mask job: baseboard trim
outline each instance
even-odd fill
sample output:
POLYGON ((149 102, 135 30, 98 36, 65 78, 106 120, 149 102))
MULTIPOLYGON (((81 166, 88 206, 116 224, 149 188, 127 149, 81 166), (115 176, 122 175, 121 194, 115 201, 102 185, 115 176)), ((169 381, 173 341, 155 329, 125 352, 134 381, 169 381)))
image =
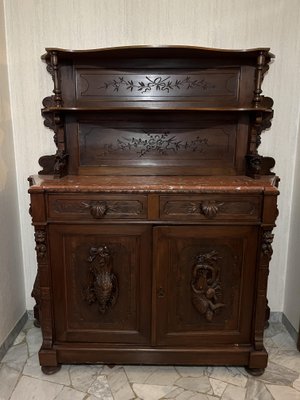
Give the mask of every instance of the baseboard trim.
POLYGON ((282 313, 282 322, 285 327, 289 333, 290 335, 297 344, 298 337, 298 333, 296 329, 294 327, 290 322, 284 313, 282 313))
POLYGON ((15 339, 18 335, 27 321, 28 319, 28 314, 26 310, 15 326, 8 335, 6 339, 4 341, 0 346, 0 362, 10 347, 13 343, 15 339))

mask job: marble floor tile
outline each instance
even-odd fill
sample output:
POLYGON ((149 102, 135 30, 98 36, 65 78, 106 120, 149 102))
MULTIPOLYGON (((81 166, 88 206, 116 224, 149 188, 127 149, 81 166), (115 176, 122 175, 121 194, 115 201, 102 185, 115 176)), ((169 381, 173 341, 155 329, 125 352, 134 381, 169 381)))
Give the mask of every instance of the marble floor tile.
POLYGON ((82 400, 86 397, 86 393, 78 391, 72 388, 68 387, 64 387, 60 393, 55 397, 55 400, 82 400))
POLYGON ((137 396, 138 396, 143 400, 158 400, 162 398, 174 389, 174 387, 170 386, 155 385, 139 384, 134 383, 133 385, 133 389, 137 396))
POLYGON ((207 371, 207 367, 205 366, 177 366, 175 367, 178 373, 183 377, 199 377, 205 375, 207 371))
POLYGON ((176 381, 176 386, 182 387, 182 388, 196 392, 207 393, 211 391, 212 390, 209 379, 206 375, 201 377, 196 378, 190 377, 183 377, 176 381))
POLYGON ((35 354, 29 358, 28 359, 24 367, 23 371, 23 375, 29 376, 35 378, 42 380, 46 380, 47 381, 69 386, 71 384, 69 375, 68 370, 69 370, 69 366, 65 365, 63 365, 59 371, 52 375, 47 375, 42 372, 41 369, 39 362, 38 356, 39 355, 35 354))
POLYGON ((171 386, 172 385, 180 378, 180 376, 176 371, 174 367, 170 366, 164 366, 162 367, 157 367, 157 369, 148 377, 147 378, 145 382, 146 384, 161 385, 171 386))
POLYGON ((256 400, 254 399, 261 400, 273 400, 273 398, 269 391, 267 389, 264 383, 261 382, 254 379, 249 379, 246 388, 246 395, 245 400, 256 400))
POLYGON ((111 390, 108 384, 107 377, 103 375, 99 375, 92 385, 88 390, 89 395, 90 394, 94 396, 91 397, 94 398, 104 400, 114 400, 112 395, 111 390))
POLYGON ((3 364, 1 368, 0 369, 0 400, 8 400, 14 389, 16 385, 20 375, 20 371, 17 371, 4 364, 3 364))
POLYGON ((184 392, 185 390, 182 388, 177 388, 176 386, 176 388, 164 396, 164 399, 175 399, 177 400, 178 396, 184 392))
POLYGON ((114 399, 117 400, 130 400, 135 398, 135 396, 128 381, 127 376, 123 368, 119 368, 121 369, 118 369, 112 373, 107 377, 108 383, 113 394, 114 399))
MULTIPOLYGON (((246 389, 242 387, 236 386, 229 384, 228 385, 225 390, 222 397, 222 400, 244 400, 246 395, 246 389)), ((256 398, 252 399, 253 400, 256 398)))
POLYGON ((300 352, 296 351, 286 350, 281 350, 281 349, 276 352, 271 351, 269 354, 270 354, 270 361, 277 364, 294 371, 298 373, 300 372, 300 352))
POLYGON ((265 383, 275 384, 282 385, 290 385, 298 378, 299 374, 299 373, 282 366, 269 361, 268 365, 264 373, 264 374, 259 377, 256 379, 265 383))
POLYGON ((222 395, 225 390, 228 384, 222 381, 211 378, 209 378, 210 383, 213 391, 213 394, 217 396, 222 396, 222 395))
POLYGON ((42 341, 42 338, 41 329, 34 327, 33 327, 29 329, 26 335, 26 339, 28 347, 29 356, 30 356, 38 352, 40 349, 42 341))
POLYGON ((26 335, 24 331, 21 331, 14 341, 13 343, 13 347, 14 346, 23 342, 24 340, 25 342, 26 335))
POLYGON ((97 377, 102 370, 104 366, 90 365, 72 365, 71 367, 70 365, 69 373, 71 381, 72 386, 76 389, 83 392, 87 392, 88 390, 92 385, 95 381, 97 377))
POLYGON ((265 338, 269 338, 274 336, 280 333, 286 333, 288 334, 286 329, 282 323, 278 322, 272 322, 274 323, 270 323, 269 327, 264 331, 264 336, 265 338))
POLYGON ((26 343, 25 342, 12 347, 11 347, 3 358, 1 363, 5 363, 8 366, 19 371, 21 371, 23 368, 26 362, 28 356, 28 352, 26 343))
POLYGON ((267 385, 267 388, 271 393, 274 399, 275 400, 300 400, 300 392, 290 387, 277 385, 267 385))
POLYGON ((275 335, 271 338, 274 344, 281 349, 292 350, 297 350, 295 341, 294 341, 290 335, 285 332, 282 332, 275 335))
POLYGON ((54 400, 57 395, 62 391, 63 387, 62 385, 41 380, 25 376, 22 376, 16 387, 13 392, 10 400, 54 400))
POLYGON ((158 367, 156 366, 152 366, 132 365, 126 365, 125 364, 124 369, 127 375, 128 379, 131 383, 145 383, 148 377, 156 371, 158 367))
POLYGON ((247 382, 247 378, 244 374, 244 372, 240 372, 242 371, 237 368, 233 367, 212 367, 208 369, 208 373, 210 377, 218 380, 238 386, 243 387, 245 387, 247 382))

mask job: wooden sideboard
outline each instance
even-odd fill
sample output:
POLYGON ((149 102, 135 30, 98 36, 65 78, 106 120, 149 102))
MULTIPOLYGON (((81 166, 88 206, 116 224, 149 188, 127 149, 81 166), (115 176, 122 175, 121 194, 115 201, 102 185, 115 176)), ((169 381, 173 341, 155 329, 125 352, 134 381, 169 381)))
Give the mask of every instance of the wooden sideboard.
POLYGON ((185 46, 153 47, 142 46, 92 50, 72 51, 50 48, 43 57, 54 83, 53 95, 44 99, 42 112, 46 126, 53 130, 57 150, 55 154, 41 157, 42 172, 30 178, 31 212, 35 233, 38 270, 33 292, 36 301, 35 316, 42 329, 43 343, 38 356, 44 373, 53 373, 64 363, 113 363, 211 365, 243 365, 253 374, 261 374, 267 364, 267 353, 263 345, 268 267, 272 252, 273 229, 277 214, 278 179, 271 171, 275 160, 258 154, 261 131, 270 127, 273 114, 271 98, 262 96, 261 85, 272 55, 267 48, 240 51, 209 49, 185 46))

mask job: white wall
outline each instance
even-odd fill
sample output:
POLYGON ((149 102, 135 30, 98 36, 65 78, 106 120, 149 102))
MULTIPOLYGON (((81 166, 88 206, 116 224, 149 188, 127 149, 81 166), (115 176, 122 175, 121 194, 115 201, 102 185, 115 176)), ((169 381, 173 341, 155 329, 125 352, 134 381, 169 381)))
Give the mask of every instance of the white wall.
POLYGON ((17 322, 25 312, 25 302, 24 281, 21 250, 19 214, 14 153, 12 127, 8 81, 8 69, 6 55, 3 2, 0 0, 0 111, 0 345, 2 344, 10 332, 15 326, 17 322))
POLYGON ((230 48, 248 48, 269 45, 277 57, 264 82, 264 93, 275 99, 275 115, 271 132, 264 133, 261 154, 275 156, 277 161, 276 172, 281 177, 278 226, 274 243, 274 252, 271 267, 269 297, 271 309, 275 311, 283 311, 285 278, 287 261, 288 238, 291 210, 291 185, 295 163, 295 144, 298 130, 300 81, 299 76, 300 47, 299 32, 300 8, 297 0, 190 0, 4 0, 7 26, 9 69, 18 181, 24 264, 26 280, 27 308, 33 307, 30 293, 35 274, 36 265, 32 230, 28 213, 27 176, 40 170, 37 163, 39 156, 53 152, 52 132, 44 128, 40 112, 42 98, 51 93, 52 81, 40 59, 45 47, 92 48, 139 44, 182 44, 230 48))
MULTIPOLYGON (((295 175, 293 185, 291 181, 292 196, 291 219, 288 252, 287 272, 286 279, 284 313, 297 331, 299 330, 300 314, 300 129, 299 127, 298 143, 295 143, 295 147, 298 149, 295 166, 295 175)), ((300 78, 300 65, 299 67, 299 80, 300 78)))

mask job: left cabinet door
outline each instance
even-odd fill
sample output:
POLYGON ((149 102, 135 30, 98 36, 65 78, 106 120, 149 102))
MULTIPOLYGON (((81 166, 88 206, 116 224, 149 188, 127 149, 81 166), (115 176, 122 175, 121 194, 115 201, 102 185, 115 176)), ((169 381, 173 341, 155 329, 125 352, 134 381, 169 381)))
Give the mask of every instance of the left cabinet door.
POLYGON ((55 342, 125 343, 146 344, 150 342, 151 309, 151 267, 152 263, 150 250, 152 244, 151 227, 143 225, 53 225, 49 226, 51 271, 52 279, 55 332, 55 342))

